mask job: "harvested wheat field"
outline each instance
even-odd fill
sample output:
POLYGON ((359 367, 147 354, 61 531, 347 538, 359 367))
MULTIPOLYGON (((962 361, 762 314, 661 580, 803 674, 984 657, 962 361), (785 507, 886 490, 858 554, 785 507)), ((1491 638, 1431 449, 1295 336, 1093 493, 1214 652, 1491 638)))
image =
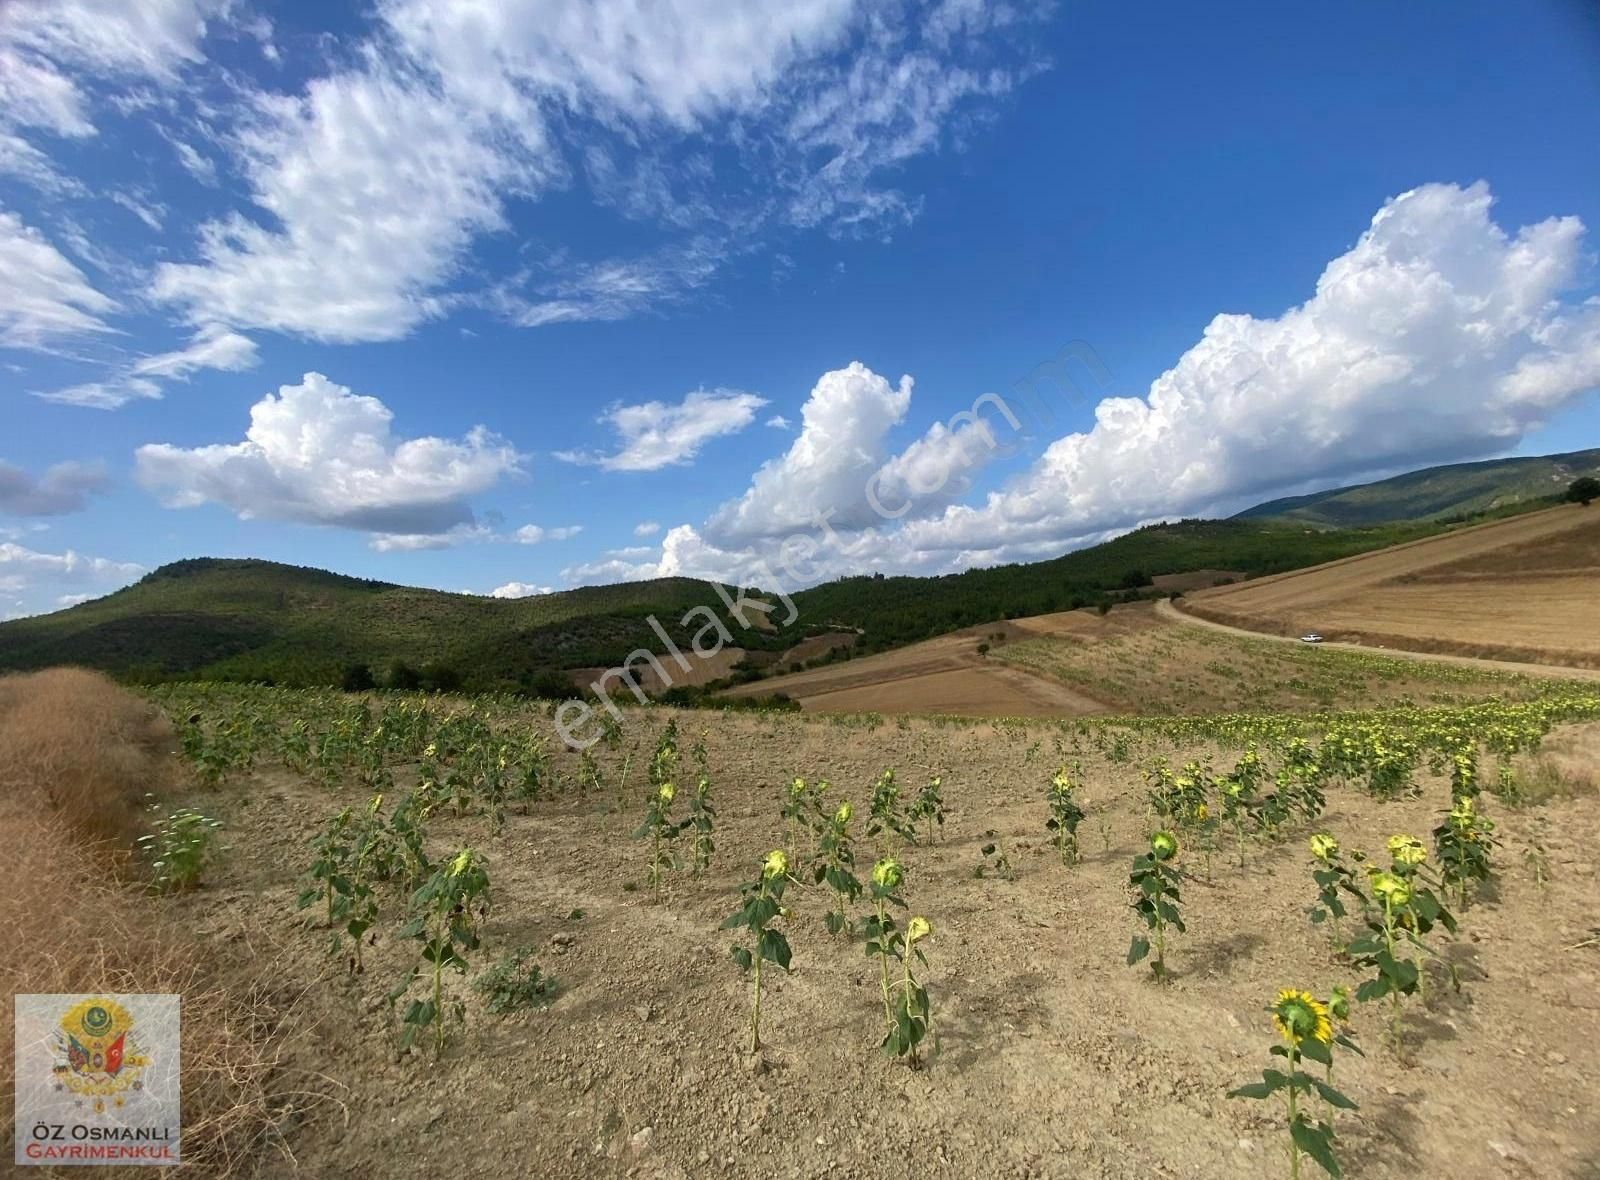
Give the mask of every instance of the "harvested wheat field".
POLYGON ((1330 639, 1521 662, 1600 667, 1600 627, 1596 626, 1595 586, 1600 585, 1600 513, 1574 504, 1469 528, 1303 570, 1195 593, 1185 599, 1185 609, 1201 617, 1248 629, 1288 635, 1316 629, 1330 639))
POLYGON ((794 1176, 1277 1177, 1287 1174, 1283 1106, 1227 1096, 1277 1063, 1269 1006, 1285 986, 1324 997, 1373 975, 1306 916, 1317 897, 1306 836, 1321 829, 1386 865, 1391 834, 1428 835, 1451 804, 1451 781, 1429 770, 1429 749, 1461 749, 1460 724, 1524 733, 1525 751, 1503 763, 1476 754, 1498 840, 1491 880, 1471 888, 1455 934, 1429 932, 1422 991, 1403 999, 1400 1048, 1389 1044, 1390 1000, 1354 1002, 1348 1029, 1366 1056, 1339 1049, 1336 1086, 1360 1108, 1338 1113, 1335 1147, 1349 1177, 1586 1177, 1600 1165, 1600 1082, 1584 1051, 1600 1034, 1600 936, 1593 913, 1600 727, 1600 700, 1571 686, 1528 702, 1399 711, 1324 748, 1324 771, 1287 771, 1303 811, 1261 827, 1224 821, 1223 787, 1252 743, 1264 759, 1261 806, 1305 726, 1291 716, 1137 722, 937 721, 638 709, 586 758, 546 748, 544 712, 500 702, 193 688, 163 690, 193 749, 216 748, 211 787, 191 786, 185 797, 224 820, 230 849, 201 887, 161 900, 164 916, 245 960, 261 942, 294 948, 293 977, 309 986, 285 1072, 328 1080, 340 1100, 297 1112, 285 1134, 303 1168, 263 1155, 262 1175, 794 1176), (366 870, 377 911, 354 975, 352 940, 329 932, 313 866, 319 847, 373 847, 424 816, 426 868, 466 884, 473 939, 456 944, 464 972, 442 974, 444 1024, 423 1023, 412 1053, 397 1050, 405 1030, 426 1019, 427 975, 406 983, 423 945, 402 928, 425 915, 397 868, 366 870), (845 799, 858 880, 888 851, 904 866, 894 917, 924 916, 929 1025, 914 1062, 883 1052, 882 968, 862 942, 871 896, 844 903, 856 933, 831 934, 824 918, 839 900, 811 875, 820 837, 845 799), (729 956, 749 935, 722 927, 774 848, 787 849, 786 971, 765 964, 758 1054, 750 1052, 752 979, 729 956), (1169 931, 1166 980, 1127 960, 1131 938, 1150 934, 1130 905, 1129 868, 1162 823, 1177 831, 1183 932, 1169 931), (1210 817, 1152 816, 1145 770, 1202 760, 1167 786, 1206 795, 1210 817), (1052 845, 1046 796, 1060 767, 1082 817, 1075 862, 1052 845), (702 775, 714 808, 714 854, 697 873, 691 785, 702 775), (1366 739, 1416 751, 1402 779, 1350 752, 1366 739), (653 889, 650 816, 691 825, 666 843, 653 889), (897 771, 898 799, 873 791, 886 767, 897 771), (677 796, 660 805, 653 781, 671 775, 677 796))
POLYGON ((993 658, 1006 644, 1029 639, 1064 638, 1083 643, 1096 643, 1162 627, 1147 605, 1102 616, 1087 610, 1054 613, 973 627, 893 651, 832 663, 735 687, 725 695, 737 698, 763 698, 781 692, 809 711, 1045 717, 1087 716, 1112 711, 1112 705, 1061 679, 1037 675, 1032 668, 993 658))

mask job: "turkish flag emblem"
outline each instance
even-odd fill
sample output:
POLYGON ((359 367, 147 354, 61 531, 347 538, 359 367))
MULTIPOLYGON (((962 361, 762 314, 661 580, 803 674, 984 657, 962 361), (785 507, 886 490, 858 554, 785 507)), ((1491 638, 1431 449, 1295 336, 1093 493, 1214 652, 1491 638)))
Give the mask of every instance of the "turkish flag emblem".
POLYGON ((122 1068, 124 1053, 124 1045, 126 1034, 124 1033, 107 1049, 105 1056, 105 1073, 114 1075, 122 1068))

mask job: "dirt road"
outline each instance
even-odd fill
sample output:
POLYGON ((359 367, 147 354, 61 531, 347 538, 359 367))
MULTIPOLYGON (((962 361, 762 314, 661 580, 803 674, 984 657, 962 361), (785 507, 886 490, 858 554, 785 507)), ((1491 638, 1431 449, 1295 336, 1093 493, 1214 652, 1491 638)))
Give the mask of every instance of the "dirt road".
MULTIPOLYGON (((1358 652, 1380 653, 1386 656, 1420 661, 1446 663, 1486 670, 1545 677, 1590 680, 1600 680, 1600 670, 1577 668, 1561 665, 1507 661, 1436 653, 1415 652, 1402 649, 1349 642, 1325 642, 1322 647, 1358 652)), ((1298 645, 1303 642, 1296 637, 1238 627, 1194 615, 1175 607, 1171 600, 1158 600, 1155 612, 1164 619, 1178 624, 1194 626, 1243 637, 1298 645)))

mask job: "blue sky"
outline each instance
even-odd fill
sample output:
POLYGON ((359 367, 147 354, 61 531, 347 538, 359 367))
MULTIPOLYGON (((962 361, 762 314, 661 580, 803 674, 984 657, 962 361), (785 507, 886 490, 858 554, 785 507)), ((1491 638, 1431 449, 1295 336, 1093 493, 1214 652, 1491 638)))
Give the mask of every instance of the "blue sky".
POLYGON ((363 6, 164 0, 106 10, 91 0, 15 0, 0 13, 0 617, 54 609, 182 556, 258 556, 444 589, 511 595, 670 572, 790 587, 859 570, 931 572, 1052 555, 1156 518, 1233 511, 1259 499, 1433 462, 1600 446, 1600 292, 1594 258, 1600 215, 1600 19, 1580 3, 1351 5, 1316 11, 1256 3, 1133 14, 1123 4, 919 3, 507 0, 390 0, 363 6), (1074 356, 1070 385, 1049 362, 1074 356))

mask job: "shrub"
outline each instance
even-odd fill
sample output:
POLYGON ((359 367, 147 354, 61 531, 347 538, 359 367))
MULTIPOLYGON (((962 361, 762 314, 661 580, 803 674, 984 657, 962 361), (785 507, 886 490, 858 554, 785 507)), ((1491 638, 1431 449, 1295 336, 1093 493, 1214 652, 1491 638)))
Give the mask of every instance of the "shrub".
POLYGON ((1568 501, 1586 506, 1596 499, 1600 499, 1600 480, 1592 476, 1583 476, 1573 482, 1567 490, 1566 497, 1568 501))

